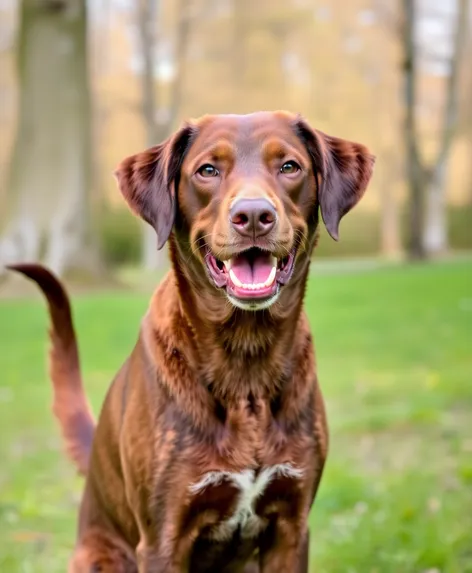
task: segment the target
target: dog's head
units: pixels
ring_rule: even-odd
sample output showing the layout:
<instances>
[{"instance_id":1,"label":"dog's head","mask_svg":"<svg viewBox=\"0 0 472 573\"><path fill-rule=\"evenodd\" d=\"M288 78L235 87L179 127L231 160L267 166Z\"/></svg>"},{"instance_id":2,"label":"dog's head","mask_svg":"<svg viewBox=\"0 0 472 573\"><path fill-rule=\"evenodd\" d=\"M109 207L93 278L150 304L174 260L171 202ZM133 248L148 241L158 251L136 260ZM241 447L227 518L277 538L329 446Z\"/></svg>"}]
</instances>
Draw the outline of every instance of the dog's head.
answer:
<instances>
[{"instance_id":1,"label":"dog's head","mask_svg":"<svg viewBox=\"0 0 472 573\"><path fill-rule=\"evenodd\" d=\"M165 142L124 160L115 173L121 190L131 209L156 229L160 249L173 232L182 260L194 275L205 276L205 284L218 297L225 295L235 307L255 310L271 306L288 285L306 270L315 238L319 209L330 236L337 240L340 219L362 198L372 174L374 158L363 145L332 137L312 128L301 117L284 112L260 112L247 115L205 116L199 120L187 123Z\"/></svg>"}]
</instances>

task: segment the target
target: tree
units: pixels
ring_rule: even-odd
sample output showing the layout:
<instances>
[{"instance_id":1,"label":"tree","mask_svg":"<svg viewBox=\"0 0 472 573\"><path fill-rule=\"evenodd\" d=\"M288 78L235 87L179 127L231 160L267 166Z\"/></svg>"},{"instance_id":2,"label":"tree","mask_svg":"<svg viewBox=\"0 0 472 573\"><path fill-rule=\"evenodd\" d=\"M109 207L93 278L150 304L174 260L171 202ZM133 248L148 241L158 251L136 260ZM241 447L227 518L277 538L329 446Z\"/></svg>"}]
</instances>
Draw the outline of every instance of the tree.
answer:
<instances>
[{"instance_id":1,"label":"tree","mask_svg":"<svg viewBox=\"0 0 472 573\"><path fill-rule=\"evenodd\" d=\"M141 0L138 9L138 24L143 65L142 76L142 94L143 116L146 126L146 143L149 147L162 141L173 131L180 109L185 61L190 28L190 21L192 17L188 4L188 0L181 0L177 11L178 19L175 35L174 77L171 88L170 103L165 111L162 93L157 88L154 72L156 65L156 30L159 19L159 0ZM167 260L166 251L157 251L155 230L144 224L143 229L142 261L144 267L151 270L163 267Z\"/></svg>"},{"instance_id":2,"label":"tree","mask_svg":"<svg viewBox=\"0 0 472 573\"><path fill-rule=\"evenodd\" d=\"M371 75L375 78L375 87L372 91L372 115L378 135L378 139L375 147L381 160L378 164L377 180L379 181L380 201L380 242L381 252L384 257L393 259L398 258L402 250L400 227L400 216L399 201L396 195L401 167L397 151L400 132L396 124L399 106L398 97L397 77L395 67L392 63L395 57L398 39L398 9L388 0L375 0L374 5L376 22L381 24L375 28L369 55ZM382 36L387 37L389 41L383 41Z\"/></svg>"},{"instance_id":3,"label":"tree","mask_svg":"<svg viewBox=\"0 0 472 573\"><path fill-rule=\"evenodd\" d=\"M419 149L417 124L415 114L415 108L417 104L418 52L415 33L418 20L418 13L415 0L403 0L404 33L403 37L404 55L405 95L406 114L404 135L406 144L407 176L410 199L410 234L409 253L411 258L421 258L441 253L447 249L447 225L445 192L447 170L451 147L455 133L458 102L457 92L458 88L458 74L467 29L469 0L458 0L456 14L456 24L454 30L454 42L447 75L446 90L446 103L444 107L442 122L442 129L439 139L439 149L433 161L428 166L422 158Z\"/></svg>"},{"instance_id":4,"label":"tree","mask_svg":"<svg viewBox=\"0 0 472 573\"><path fill-rule=\"evenodd\" d=\"M451 147L456 131L456 122L458 107L458 96L459 74L466 35L468 19L468 10L469 0L458 0L456 10L456 20L454 28L454 39L452 53L447 67L449 67L446 86L446 101L445 105L442 131L436 161L427 174L427 183L425 211L425 224L423 232L423 243L425 252L429 255L436 255L446 251L448 247L447 230L446 197L446 180Z\"/></svg>"},{"instance_id":5,"label":"tree","mask_svg":"<svg viewBox=\"0 0 472 573\"><path fill-rule=\"evenodd\" d=\"M403 41L404 55L403 68L405 79L405 106L406 110L404 130L406 161L406 173L410 201L409 210L409 228L410 234L409 238L408 251L411 258L424 258L422 239L423 219L423 198L424 174L421 168L416 134L415 107L417 99L416 92L417 59L416 55L414 36L417 12L414 0L403 0Z\"/></svg>"},{"instance_id":6,"label":"tree","mask_svg":"<svg viewBox=\"0 0 472 573\"><path fill-rule=\"evenodd\" d=\"M142 100L143 116L146 126L146 146L150 147L159 142L159 136L156 119L156 94L154 73L155 63L155 32L158 0L141 0L138 7L138 24L142 57ZM155 269L163 266L166 260L165 251L157 252L155 230L143 223L142 264L147 269Z\"/></svg>"},{"instance_id":7,"label":"tree","mask_svg":"<svg viewBox=\"0 0 472 573\"><path fill-rule=\"evenodd\" d=\"M8 193L10 206L8 222L0 244L0 262L5 263L14 261L43 259L50 268L60 275L71 267L94 268L98 262L98 248L92 228L91 207L92 203L91 108L87 60L87 23L86 0L22 0L17 49L17 71L20 95L18 125L10 167Z\"/></svg>"}]
</instances>

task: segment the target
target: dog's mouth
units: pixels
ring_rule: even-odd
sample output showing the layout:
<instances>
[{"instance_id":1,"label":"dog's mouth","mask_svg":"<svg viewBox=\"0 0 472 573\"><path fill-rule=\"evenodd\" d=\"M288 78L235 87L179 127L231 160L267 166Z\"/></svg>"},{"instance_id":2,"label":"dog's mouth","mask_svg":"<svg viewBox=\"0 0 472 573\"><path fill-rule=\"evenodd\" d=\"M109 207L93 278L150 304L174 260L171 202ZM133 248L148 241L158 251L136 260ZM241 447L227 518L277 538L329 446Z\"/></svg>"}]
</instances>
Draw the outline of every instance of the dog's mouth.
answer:
<instances>
[{"instance_id":1,"label":"dog's mouth","mask_svg":"<svg viewBox=\"0 0 472 573\"><path fill-rule=\"evenodd\" d=\"M228 296L235 305L244 308L265 308L276 301L281 285L285 285L290 279L294 268L295 248L286 257L278 259L270 252L254 247L234 255L229 259L224 261L217 259L208 251L205 258L209 273L217 287L225 288Z\"/></svg>"}]
</instances>

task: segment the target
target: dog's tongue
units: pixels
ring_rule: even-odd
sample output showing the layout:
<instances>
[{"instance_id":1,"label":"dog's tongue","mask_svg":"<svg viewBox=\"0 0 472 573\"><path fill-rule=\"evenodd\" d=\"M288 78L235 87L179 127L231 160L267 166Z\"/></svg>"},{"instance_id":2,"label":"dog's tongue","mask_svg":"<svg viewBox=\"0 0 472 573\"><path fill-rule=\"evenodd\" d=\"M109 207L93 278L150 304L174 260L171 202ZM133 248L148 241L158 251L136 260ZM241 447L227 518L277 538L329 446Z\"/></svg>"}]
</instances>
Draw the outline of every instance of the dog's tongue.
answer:
<instances>
[{"instance_id":1,"label":"dog's tongue","mask_svg":"<svg viewBox=\"0 0 472 573\"><path fill-rule=\"evenodd\" d=\"M274 259L270 253L258 252L248 251L250 252L243 253L235 257L231 260L231 269L242 284L262 284L267 281L274 265Z\"/></svg>"}]
</instances>

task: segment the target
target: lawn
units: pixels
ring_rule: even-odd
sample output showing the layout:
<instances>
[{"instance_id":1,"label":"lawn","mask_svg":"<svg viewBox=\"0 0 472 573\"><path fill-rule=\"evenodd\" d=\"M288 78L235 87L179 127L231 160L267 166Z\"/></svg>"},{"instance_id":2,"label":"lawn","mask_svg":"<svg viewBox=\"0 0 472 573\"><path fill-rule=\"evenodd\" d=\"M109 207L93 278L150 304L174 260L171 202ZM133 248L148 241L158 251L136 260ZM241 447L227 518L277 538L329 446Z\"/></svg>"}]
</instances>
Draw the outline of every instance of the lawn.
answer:
<instances>
[{"instance_id":1,"label":"lawn","mask_svg":"<svg viewBox=\"0 0 472 573\"><path fill-rule=\"evenodd\" d=\"M334 272L314 266L306 301L315 337L320 380L327 402L331 432L330 457L312 516L311 553L313 569L320 573L472 573L472 262L467 261ZM0 572L62 573L74 541L76 514L82 483L63 454L56 426L50 411L50 389L45 372L46 312L39 294L30 299L0 300ZM73 302L86 385L94 407L98 411L109 381L133 346L148 294L122 293L78 295Z\"/></svg>"}]
</instances>

